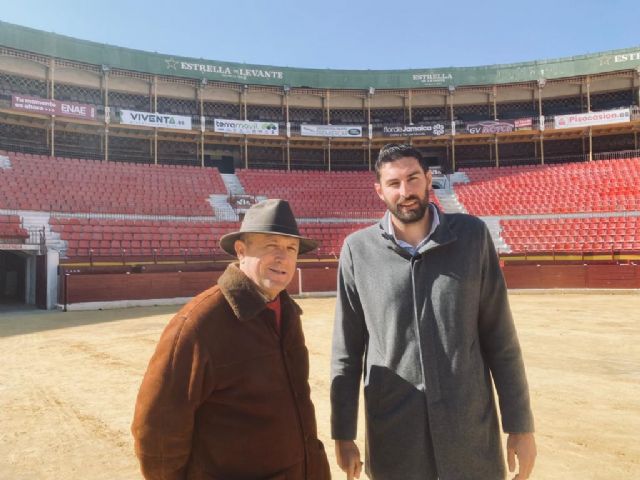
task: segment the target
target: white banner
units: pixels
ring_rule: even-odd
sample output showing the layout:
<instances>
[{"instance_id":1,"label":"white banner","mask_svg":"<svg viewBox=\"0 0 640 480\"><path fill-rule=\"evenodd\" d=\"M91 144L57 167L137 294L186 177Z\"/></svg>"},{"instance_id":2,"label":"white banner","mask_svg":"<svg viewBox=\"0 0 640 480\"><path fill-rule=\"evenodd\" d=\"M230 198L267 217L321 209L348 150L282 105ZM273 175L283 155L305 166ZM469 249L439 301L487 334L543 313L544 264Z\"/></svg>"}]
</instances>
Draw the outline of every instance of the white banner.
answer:
<instances>
[{"instance_id":1,"label":"white banner","mask_svg":"<svg viewBox=\"0 0 640 480\"><path fill-rule=\"evenodd\" d=\"M300 127L302 136L331 137L362 137L362 126L344 126L322 125L312 125L302 124Z\"/></svg>"},{"instance_id":2,"label":"white banner","mask_svg":"<svg viewBox=\"0 0 640 480\"><path fill-rule=\"evenodd\" d=\"M221 119L214 119L214 131L217 132L250 135L266 135L275 136L279 135L279 125L275 122L266 122L250 121Z\"/></svg>"},{"instance_id":3,"label":"white banner","mask_svg":"<svg viewBox=\"0 0 640 480\"><path fill-rule=\"evenodd\" d=\"M120 110L120 121L122 124L135 125L173 129L192 130L191 117L157 113L142 112L126 110Z\"/></svg>"},{"instance_id":4,"label":"white banner","mask_svg":"<svg viewBox=\"0 0 640 480\"><path fill-rule=\"evenodd\" d=\"M572 128L596 125L600 125L616 123L629 122L630 120L630 111L630 108L620 109L577 114L561 115L554 116L554 125L556 129Z\"/></svg>"}]
</instances>

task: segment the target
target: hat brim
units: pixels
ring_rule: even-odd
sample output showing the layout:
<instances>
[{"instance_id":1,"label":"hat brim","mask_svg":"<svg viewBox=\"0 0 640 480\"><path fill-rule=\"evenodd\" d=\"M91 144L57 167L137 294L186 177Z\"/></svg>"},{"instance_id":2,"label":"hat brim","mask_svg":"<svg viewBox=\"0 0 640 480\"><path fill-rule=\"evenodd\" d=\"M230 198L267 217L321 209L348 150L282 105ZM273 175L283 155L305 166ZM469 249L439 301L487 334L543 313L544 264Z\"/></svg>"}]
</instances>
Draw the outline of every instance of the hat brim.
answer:
<instances>
[{"instance_id":1,"label":"hat brim","mask_svg":"<svg viewBox=\"0 0 640 480\"><path fill-rule=\"evenodd\" d=\"M318 241L305 237L277 232L252 231L235 232L229 233L221 237L219 243L223 250L230 255L235 257L236 255L234 244L236 240L240 239L241 235L249 233L256 233L268 235L278 235L299 239L299 250L298 254L300 255L311 252L318 247L319 243Z\"/></svg>"}]
</instances>

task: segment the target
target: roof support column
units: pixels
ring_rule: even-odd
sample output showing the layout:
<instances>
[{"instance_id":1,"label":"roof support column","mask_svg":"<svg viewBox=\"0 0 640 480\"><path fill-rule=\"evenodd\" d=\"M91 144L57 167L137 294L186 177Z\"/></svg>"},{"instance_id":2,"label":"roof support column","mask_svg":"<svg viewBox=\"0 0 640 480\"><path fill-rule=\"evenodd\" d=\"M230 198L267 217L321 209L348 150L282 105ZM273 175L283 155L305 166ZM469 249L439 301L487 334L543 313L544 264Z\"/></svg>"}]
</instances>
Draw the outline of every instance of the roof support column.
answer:
<instances>
[{"instance_id":1,"label":"roof support column","mask_svg":"<svg viewBox=\"0 0 640 480\"><path fill-rule=\"evenodd\" d=\"M495 84L493 87L492 96L493 112L494 120L498 120L497 109L497 87Z\"/></svg>"},{"instance_id":2,"label":"roof support column","mask_svg":"<svg viewBox=\"0 0 640 480\"><path fill-rule=\"evenodd\" d=\"M326 95L322 97L323 103L323 108L325 112L326 123L327 125L331 124L330 107L330 91L326 90L325 94Z\"/></svg>"},{"instance_id":3,"label":"roof support column","mask_svg":"<svg viewBox=\"0 0 640 480\"><path fill-rule=\"evenodd\" d=\"M157 86L158 80L157 76L153 76L152 82L150 86L150 97L152 112L157 113Z\"/></svg>"},{"instance_id":4,"label":"roof support column","mask_svg":"<svg viewBox=\"0 0 640 480\"><path fill-rule=\"evenodd\" d=\"M109 128L108 128L110 121L109 92L109 67L105 65L102 65L101 87L103 92L104 114L104 146L103 144L104 161L109 161Z\"/></svg>"},{"instance_id":5,"label":"roof support column","mask_svg":"<svg viewBox=\"0 0 640 480\"><path fill-rule=\"evenodd\" d=\"M154 164L157 165L158 163L158 131L157 127L154 127L153 145L154 159Z\"/></svg>"},{"instance_id":6,"label":"roof support column","mask_svg":"<svg viewBox=\"0 0 640 480\"><path fill-rule=\"evenodd\" d=\"M47 78L49 86L49 90L48 94L50 99L55 99L55 59L51 58L49 62L49 66L47 72Z\"/></svg>"},{"instance_id":7,"label":"roof support column","mask_svg":"<svg viewBox=\"0 0 640 480\"><path fill-rule=\"evenodd\" d=\"M152 112L157 113L157 76L154 75L150 88L151 92ZM157 165L158 163L158 128L154 126L153 144L153 148L154 164Z\"/></svg>"},{"instance_id":8,"label":"roof support column","mask_svg":"<svg viewBox=\"0 0 640 480\"><path fill-rule=\"evenodd\" d=\"M50 156L53 157L55 156L55 115L51 115L50 126Z\"/></svg>"},{"instance_id":9,"label":"roof support column","mask_svg":"<svg viewBox=\"0 0 640 480\"><path fill-rule=\"evenodd\" d=\"M542 99L542 93L543 89L546 84L546 79L542 78L537 81L538 89L538 116L541 117L543 116Z\"/></svg>"},{"instance_id":10,"label":"roof support column","mask_svg":"<svg viewBox=\"0 0 640 480\"><path fill-rule=\"evenodd\" d=\"M455 147L455 138L452 134L451 139L451 155L452 173L456 173L456 166Z\"/></svg>"},{"instance_id":11,"label":"roof support column","mask_svg":"<svg viewBox=\"0 0 640 480\"><path fill-rule=\"evenodd\" d=\"M244 150L245 168L248 169L249 167L248 148L248 138L246 134L244 137Z\"/></svg>"},{"instance_id":12,"label":"roof support column","mask_svg":"<svg viewBox=\"0 0 640 480\"><path fill-rule=\"evenodd\" d=\"M287 171L290 171L291 169L290 147L290 141L287 137L286 146L286 155Z\"/></svg>"},{"instance_id":13,"label":"roof support column","mask_svg":"<svg viewBox=\"0 0 640 480\"><path fill-rule=\"evenodd\" d=\"M109 130L108 125L109 124L105 123L104 132L103 139L104 137L103 144L104 162L109 161Z\"/></svg>"},{"instance_id":14,"label":"roof support column","mask_svg":"<svg viewBox=\"0 0 640 480\"><path fill-rule=\"evenodd\" d=\"M55 99L55 59L51 58L49 63L49 67L47 71L48 80L49 86L49 90L48 94L50 99ZM50 156L53 157L55 156L55 115L52 114L50 121L50 134L49 138L50 146Z\"/></svg>"},{"instance_id":15,"label":"roof support column","mask_svg":"<svg viewBox=\"0 0 640 480\"><path fill-rule=\"evenodd\" d=\"M201 126L200 141L200 161L201 167L205 167L204 160L205 140L204 126Z\"/></svg>"},{"instance_id":16,"label":"roof support column","mask_svg":"<svg viewBox=\"0 0 640 480\"><path fill-rule=\"evenodd\" d=\"M585 79L586 87L587 110L589 112L591 112L591 108L590 89L590 76L587 75Z\"/></svg>"},{"instance_id":17,"label":"roof support column","mask_svg":"<svg viewBox=\"0 0 640 480\"><path fill-rule=\"evenodd\" d=\"M204 114L204 90L207 80L203 77L199 86L195 88L196 100L198 102L200 121L200 129L201 133L200 138L200 161L201 167L204 167L205 136L206 122Z\"/></svg>"},{"instance_id":18,"label":"roof support column","mask_svg":"<svg viewBox=\"0 0 640 480\"><path fill-rule=\"evenodd\" d=\"M634 89L636 94L631 96L635 96L636 104L636 105L640 105L640 67L638 67L635 72L634 79L632 82L632 94ZM636 86L635 90L633 87L633 82L635 82Z\"/></svg>"},{"instance_id":19,"label":"roof support column","mask_svg":"<svg viewBox=\"0 0 640 480\"><path fill-rule=\"evenodd\" d=\"M240 94L240 98L242 106L242 110L243 120L247 120L247 92L249 88L247 84L243 85L242 90Z\"/></svg>"}]
</instances>

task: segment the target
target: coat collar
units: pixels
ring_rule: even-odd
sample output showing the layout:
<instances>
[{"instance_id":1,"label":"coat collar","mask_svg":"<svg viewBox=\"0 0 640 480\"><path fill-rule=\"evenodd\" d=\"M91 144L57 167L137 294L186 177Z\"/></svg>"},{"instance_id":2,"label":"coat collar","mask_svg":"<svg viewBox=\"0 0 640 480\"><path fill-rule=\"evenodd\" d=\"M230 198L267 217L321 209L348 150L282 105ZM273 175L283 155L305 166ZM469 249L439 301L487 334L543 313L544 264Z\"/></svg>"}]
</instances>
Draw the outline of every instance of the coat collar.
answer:
<instances>
[{"instance_id":1,"label":"coat collar","mask_svg":"<svg viewBox=\"0 0 640 480\"><path fill-rule=\"evenodd\" d=\"M241 271L237 263L231 263L218 280L218 285L237 318L241 321L245 321L254 318L261 312L266 309L267 298L262 294L255 283ZM283 316L285 311L292 308L298 315L302 314L302 310L294 300L283 290L280 294Z\"/></svg>"},{"instance_id":2,"label":"coat collar","mask_svg":"<svg viewBox=\"0 0 640 480\"><path fill-rule=\"evenodd\" d=\"M419 249L418 256L432 249L451 243L457 239L456 235L450 228L448 215L444 214L435 203L431 203L438 213L440 223L429 239L426 244ZM392 244L392 249L403 256L410 258L411 256L406 250L398 245L390 232L388 227L391 213L387 210L379 223L381 234L384 238Z\"/></svg>"}]
</instances>

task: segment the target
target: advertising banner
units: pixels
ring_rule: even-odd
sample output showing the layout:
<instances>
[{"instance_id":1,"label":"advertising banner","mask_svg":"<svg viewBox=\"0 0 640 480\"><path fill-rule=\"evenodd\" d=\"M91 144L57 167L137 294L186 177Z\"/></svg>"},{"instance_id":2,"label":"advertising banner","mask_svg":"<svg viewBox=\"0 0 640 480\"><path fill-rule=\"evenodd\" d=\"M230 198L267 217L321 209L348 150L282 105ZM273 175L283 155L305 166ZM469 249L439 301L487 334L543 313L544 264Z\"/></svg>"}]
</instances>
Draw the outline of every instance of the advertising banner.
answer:
<instances>
[{"instance_id":1,"label":"advertising banner","mask_svg":"<svg viewBox=\"0 0 640 480\"><path fill-rule=\"evenodd\" d=\"M323 125L312 125L302 124L300 127L302 136L331 137L362 137L362 126L345 126Z\"/></svg>"},{"instance_id":2,"label":"advertising banner","mask_svg":"<svg viewBox=\"0 0 640 480\"><path fill-rule=\"evenodd\" d=\"M275 136L279 135L279 127L278 123L274 122L246 121L242 120L214 119L214 132L250 135L268 135Z\"/></svg>"},{"instance_id":3,"label":"advertising banner","mask_svg":"<svg viewBox=\"0 0 640 480\"><path fill-rule=\"evenodd\" d=\"M444 122L435 122L433 123L425 123L410 125L387 125L383 126L383 135L386 136L396 137L398 136L402 137L415 136L440 136L446 134Z\"/></svg>"},{"instance_id":4,"label":"advertising banner","mask_svg":"<svg viewBox=\"0 0 640 480\"><path fill-rule=\"evenodd\" d=\"M521 119L497 120L491 120L467 123L464 128L464 133L469 134L485 134L508 133L518 130L527 130L532 128L532 118L523 118Z\"/></svg>"},{"instance_id":5,"label":"advertising banner","mask_svg":"<svg viewBox=\"0 0 640 480\"><path fill-rule=\"evenodd\" d=\"M625 108L623 109L609 110L605 111L563 115L558 115L554 117L554 127L557 129L572 128L596 125L600 125L625 122L630 122L630 108Z\"/></svg>"},{"instance_id":6,"label":"advertising banner","mask_svg":"<svg viewBox=\"0 0 640 480\"><path fill-rule=\"evenodd\" d=\"M96 107L91 105L57 100L44 99L36 97L17 95L12 95L12 109L27 111L34 113L44 114L94 120L96 119Z\"/></svg>"},{"instance_id":7,"label":"advertising banner","mask_svg":"<svg viewBox=\"0 0 640 480\"><path fill-rule=\"evenodd\" d=\"M192 117L157 113L142 112L127 110L120 110L120 123L122 124L174 129L187 130L191 130L192 126L191 122L191 118Z\"/></svg>"}]
</instances>

